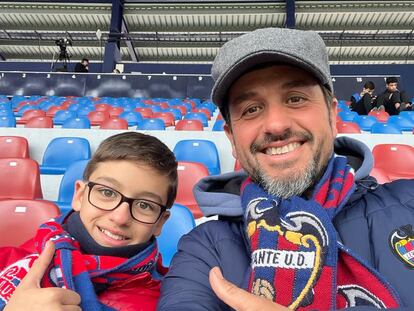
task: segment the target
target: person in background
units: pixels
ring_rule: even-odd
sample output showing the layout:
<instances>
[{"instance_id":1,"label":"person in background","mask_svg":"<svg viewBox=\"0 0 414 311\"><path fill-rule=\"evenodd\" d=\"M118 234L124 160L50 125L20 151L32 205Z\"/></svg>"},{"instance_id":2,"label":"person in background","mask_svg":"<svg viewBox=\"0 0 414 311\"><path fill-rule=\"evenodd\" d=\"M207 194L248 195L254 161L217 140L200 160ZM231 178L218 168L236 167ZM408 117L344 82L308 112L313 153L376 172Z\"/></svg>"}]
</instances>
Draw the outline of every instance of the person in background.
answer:
<instances>
[{"instance_id":1,"label":"person in background","mask_svg":"<svg viewBox=\"0 0 414 311\"><path fill-rule=\"evenodd\" d=\"M376 101L376 108L384 107L385 111L390 115L398 115L400 111L411 110L411 105L408 100L405 91L398 91L398 79L395 77L386 77L386 87L385 91L377 96Z\"/></svg>"},{"instance_id":2,"label":"person in background","mask_svg":"<svg viewBox=\"0 0 414 311\"><path fill-rule=\"evenodd\" d=\"M364 84L362 92L360 94L360 98L358 101L353 95L351 98L351 103L350 108L351 110L356 112L360 115L366 115L370 112L373 107L373 99L374 101L373 93L375 89L375 85L372 81L368 81Z\"/></svg>"},{"instance_id":3,"label":"person in background","mask_svg":"<svg viewBox=\"0 0 414 311\"><path fill-rule=\"evenodd\" d=\"M375 179L369 176L373 163L372 155L368 147L356 140L345 137L336 138L336 123L337 107L333 99L333 86L329 68L328 53L323 40L316 32L276 28L267 28L253 31L225 43L219 50L212 67L212 76L215 82L212 91L212 100L219 108L226 122L224 130L232 145L233 154L245 170L204 178L196 185L193 192L205 217L217 215L218 219L202 223L181 239L167 275L162 284L158 310L200 311L205 310L273 311L280 310L320 311L346 309L356 311L403 307L413 311L414 250L414 180L400 180L379 186Z\"/></svg>"},{"instance_id":4,"label":"person in background","mask_svg":"<svg viewBox=\"0 0 414 311\"><path fill-rule=\"evenodd\" d=\"M74 72L89 72L89 60L86 58L84 58L80 61L82 62L77 63L75 66Z\"/></svg>"},{"instance_id":5,"label":"person in background","mask_svg":"<svg viewBox=\"0 0 414 311\"><path fill-rule=\"evenodd\" d=\"M175 199L177 184L177 163L173 154L166 145L154 137L136 132L126 132L108 138L103 141L85 168L84 179L76 182L71 212L56 219L48 221L41 225L35 236L21 247L0 247L0 311L24 310L155 310L159 295L160 281L166 270L162 265L155 237L159 235Z\"/></svg>"}]
</instances>

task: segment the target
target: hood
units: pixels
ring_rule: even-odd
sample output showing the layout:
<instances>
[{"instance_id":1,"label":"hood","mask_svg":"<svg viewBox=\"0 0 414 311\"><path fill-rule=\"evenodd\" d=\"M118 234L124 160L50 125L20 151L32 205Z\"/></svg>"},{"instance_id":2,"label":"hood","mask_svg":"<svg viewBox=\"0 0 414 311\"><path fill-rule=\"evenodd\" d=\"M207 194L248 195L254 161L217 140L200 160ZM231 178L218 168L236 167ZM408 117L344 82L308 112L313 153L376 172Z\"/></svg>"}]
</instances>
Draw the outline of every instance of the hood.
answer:
<instances>
[{"instance_id":1,"label":"hood","mask_svg":"<svg viewBox=\"0 0 414 311\"><path fill-rule=\"evenodd\" d=\"M203 212L204 216L210 216L217 215L227 217L235 217L242 216L242 211L240 197L240 187L247 175L244 171L239 171L219 175L211 176L204 178L197 183L193 189L194 195L200 208ZM367 189L376 188L377 184L369 175L373 165L373 157L371 151L366 145L359 141L345 136L335 138L334 149L336 154L346 156L349 164L354 170L355 183L358 185L364 185L363 190ZM351 198L351 201L360 196L358 189L355 194Z\"/></svg>"}]
</instances>

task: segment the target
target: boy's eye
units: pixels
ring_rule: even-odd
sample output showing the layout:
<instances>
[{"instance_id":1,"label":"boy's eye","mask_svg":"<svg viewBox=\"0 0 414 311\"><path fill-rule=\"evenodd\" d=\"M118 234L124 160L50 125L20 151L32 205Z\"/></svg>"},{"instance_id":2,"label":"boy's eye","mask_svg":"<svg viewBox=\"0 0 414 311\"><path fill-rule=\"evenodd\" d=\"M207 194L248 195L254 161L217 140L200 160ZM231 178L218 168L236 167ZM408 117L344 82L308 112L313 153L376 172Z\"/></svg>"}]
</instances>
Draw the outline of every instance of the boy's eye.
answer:
<instances>
[{"instance_id":1,"label":"boy's eye","mask_svg":"<svg viewBox=\"0 0 414 311\"><path fill-rule=\"evenodd\" d=\"M147 210L149 211L154 210L153 204L152 204L149 202L147 202L142 200L139 200L135 201L135 202L134 206L142 210Z\"/></svg>"},{"instance_id":2,"label":"boy's eye","mask_svg":"<svg viewBox=\"0 0 414 311\"><path fill-rule=\"evenodd\" d=\"M106 188L101 188L103 189L99 189L99 192L106 198L115 198L119 195L116 192L110 189Z\"/></svg>"}]
</instances>

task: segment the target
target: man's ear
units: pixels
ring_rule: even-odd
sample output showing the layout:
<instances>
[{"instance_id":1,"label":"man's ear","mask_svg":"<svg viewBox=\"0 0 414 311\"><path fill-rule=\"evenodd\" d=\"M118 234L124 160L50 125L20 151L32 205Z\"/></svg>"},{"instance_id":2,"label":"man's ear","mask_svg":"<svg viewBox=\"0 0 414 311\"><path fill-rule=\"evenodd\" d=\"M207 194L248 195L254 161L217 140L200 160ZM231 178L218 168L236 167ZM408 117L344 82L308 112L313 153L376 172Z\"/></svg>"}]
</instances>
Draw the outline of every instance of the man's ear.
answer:
<instances>
[{"instance_id":1,"label":"man's ear","mask_svg":"<svg viewBox=\"0 0 414 311\"><path fill-rule=\"evenodd\" d=\"M78 179L75 183L75 187L74 194L72 200L72 209L76 211L80 211L82 204L82 202L84 195L87 186L86 185L83 181L79 180Z\"/></svg>"},{"instance_id":2,"label":"man's ear","mask_svg":"<svg viewBox=\"0 0 414 311\"><path fill-rule=\"evenodd\" d=\"M237 155L235 147L234 138L232 130L230 126L226 123L224 126L224 131L232 146L232 154L235 159L237 159Z\"/></svg>"},{"instance_id":3,"label":"man's ear","mask_svg":"<svg viewBox=\"0 0 414 311\"><path fill-rule=\"evenodd\" d=\"M156 225L154 233L154 236L158 237L161 233L162 229L163 226L170 216L170 211L168 210L166 210L161 216Z\"/></svg>"}]
</instances>

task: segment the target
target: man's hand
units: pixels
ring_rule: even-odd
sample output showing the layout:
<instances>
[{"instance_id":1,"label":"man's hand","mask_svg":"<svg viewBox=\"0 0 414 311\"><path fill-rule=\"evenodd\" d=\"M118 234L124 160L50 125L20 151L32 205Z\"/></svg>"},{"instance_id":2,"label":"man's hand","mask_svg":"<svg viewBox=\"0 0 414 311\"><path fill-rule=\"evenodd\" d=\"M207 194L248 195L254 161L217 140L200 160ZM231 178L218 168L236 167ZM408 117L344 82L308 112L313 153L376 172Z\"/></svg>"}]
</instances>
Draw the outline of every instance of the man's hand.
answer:
<instances>
[{"instance_id":1,"label":"man's hand","mask_svg":"<svg viewBox=\"0 0 414 311\"><path fill-rule=\"evenodd\" d=\"M51 310L74 311L78 311L82 310L79 306L81 300L79 294L71 290L60 288L41 288L40 283L53 257L55 249L53 243L48 241L43 251L39 257L34 263L31 268L16 289L12 295L4 310L5 311L21 310L42 311Z\"/></svg>"},{"instance_id":2,"label":"man's hand","mask_svg":"<svg viewBox=\"0 0 414 311\"><path fill-rule=\"evenodd\" d=\"M254 311L258 310L263 311L290 311L290 309L279 304L273 302L267 299L262 297L256 296L244 290L239 288L230 282L224 279L220 270L218 267L214 267L214 268L210 270L209 278L210 284L213 290L218 297L225 303L229 306L238 311Z\"/></svg>"}]
</instances>

